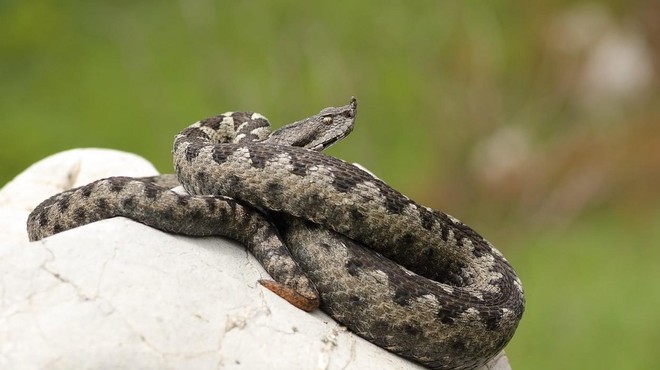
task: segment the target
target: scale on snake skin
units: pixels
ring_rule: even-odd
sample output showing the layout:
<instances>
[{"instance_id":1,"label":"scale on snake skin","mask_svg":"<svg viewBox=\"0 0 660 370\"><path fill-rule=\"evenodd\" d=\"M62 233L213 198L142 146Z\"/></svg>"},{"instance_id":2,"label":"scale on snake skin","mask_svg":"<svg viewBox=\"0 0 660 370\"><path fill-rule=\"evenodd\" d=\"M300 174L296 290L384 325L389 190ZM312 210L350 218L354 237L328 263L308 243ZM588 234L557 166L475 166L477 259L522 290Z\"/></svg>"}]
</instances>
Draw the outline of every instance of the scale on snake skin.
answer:
<instances>
[{"instance_id":1,"label":"scale on snake skin","mask_svg":"<svg viewBox=\"0 0 660 370\"><path fill-rule=\"evenodd\" d=\"M30 240L36 240L82 225L111 217L124 216L164 231L193 236L219 235L238 240L256 257L273 279L260 282L298 307L309 311L319 306L352 331L381 347L435 369L472 369L482 365L502 350L512 337L524 311L523 288L513 269L499 251L471 228L449 215L417 204L359 167L319 152L351 133L357 112L357 103L353 98L347 106L325 108L319 113L271 132L269 122L258 113L230 112L194 123L176 135L173 153L176 174L147 178L112 177L55 195L38 205L29 216L27 226ZM169 189L180 183L190 195L177 194Z\"/></svg>"}]
</instances>

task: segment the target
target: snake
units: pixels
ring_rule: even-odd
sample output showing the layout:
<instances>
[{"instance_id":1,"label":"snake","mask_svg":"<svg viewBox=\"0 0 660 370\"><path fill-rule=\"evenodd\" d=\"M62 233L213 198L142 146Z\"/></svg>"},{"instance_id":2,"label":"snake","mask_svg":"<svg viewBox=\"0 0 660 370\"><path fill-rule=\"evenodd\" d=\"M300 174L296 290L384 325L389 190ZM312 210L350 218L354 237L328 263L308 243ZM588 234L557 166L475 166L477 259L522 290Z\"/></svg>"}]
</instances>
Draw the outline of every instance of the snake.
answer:
<instances>
[{"instance_id":1,"label":"snake","mask_svg":"<svg viewBox=\"0 0 660 370\"><path fill-rule=\"evenodd\" d=\"M34 241L93 222L113 217L126 217L166 232L192 236L222 236L241 242L272 278L260 280L261 284L300 309L311 311L319 307L354 333L389 351L433 369L474 369L485 364L502 350L512 338L523 315L525 302L522 284L512 266L494 246L466 224L445 213L416 203L361 167L322 153L324 149L347 136L353 129L357 113L357 101L353 97L348 105L324 108L317 114L273 130L265 117L255 112L229 112L195 122L176 135L173 148L175 174L140 178L110 177L54 195L34 208L27 220L28 239Z\"/></svg>"}]
</instances>

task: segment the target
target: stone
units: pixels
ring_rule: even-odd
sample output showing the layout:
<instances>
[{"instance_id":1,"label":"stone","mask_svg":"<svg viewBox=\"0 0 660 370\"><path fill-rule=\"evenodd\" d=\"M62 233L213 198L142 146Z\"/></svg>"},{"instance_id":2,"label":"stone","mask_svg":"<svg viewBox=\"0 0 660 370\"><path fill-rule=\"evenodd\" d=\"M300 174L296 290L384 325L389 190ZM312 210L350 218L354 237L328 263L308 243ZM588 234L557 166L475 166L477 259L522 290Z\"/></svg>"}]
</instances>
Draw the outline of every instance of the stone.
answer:
<instances>
[{"instance_id":1,"label":"stone","mask_svg":"<svg viewBox=\"0 0 660 370\"><path fill-rule=\"evenodd\" d=\"M132 154L100 149L76 149L51 156L31 166L0 190L0 296L0 369L49 369L120 368L143 369L201 369L212 368L237 369L423 369L419 365L396 356L352 334L321 311L306 313L292 306L256 282L269 277L252 256L237 242L218 237L194 238L165 233L125 218L109 219L64 232L34 243L28 243L25 222L30 211L39 203L55 193L108 176L150 176L158 173L149 162ZM502 354L482 369L510 370L506 356Z\"/></svg>"}]
</instances>

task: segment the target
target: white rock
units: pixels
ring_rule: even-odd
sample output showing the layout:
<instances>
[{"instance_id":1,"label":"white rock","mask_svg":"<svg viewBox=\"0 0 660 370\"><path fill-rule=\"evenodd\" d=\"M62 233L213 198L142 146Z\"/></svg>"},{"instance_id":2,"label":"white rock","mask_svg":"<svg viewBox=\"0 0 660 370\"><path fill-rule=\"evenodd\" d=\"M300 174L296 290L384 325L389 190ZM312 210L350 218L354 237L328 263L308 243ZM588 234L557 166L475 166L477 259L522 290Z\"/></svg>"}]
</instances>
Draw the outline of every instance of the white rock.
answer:
<instances>
[{"instance_id":1,"label":"white rock","mask_svg":"<svg viewBox=\"0 0 660 370\"><path fill-rule=\"evenodd\" d=\"M0 234L0 369L95 369L118 368L145 369L417 369L421 367L377 347L348 332L322 312L306 313L295 308L259 285L256 280L269 277L257 262L242 246L222 238L191 238L164 233L124 218L110 219L58 234L35 243L28 243L25 222L30 210L47 197L72 186L78 186L98 178L116 175L147 176L156 174L155 169L145 160L130 154L98 149L79 149L58 154L35 164L0 190L0 221L4 226ZM505 356L501 355L485 368L501 370L510 369Z\"/></svg>"}]
</instances>

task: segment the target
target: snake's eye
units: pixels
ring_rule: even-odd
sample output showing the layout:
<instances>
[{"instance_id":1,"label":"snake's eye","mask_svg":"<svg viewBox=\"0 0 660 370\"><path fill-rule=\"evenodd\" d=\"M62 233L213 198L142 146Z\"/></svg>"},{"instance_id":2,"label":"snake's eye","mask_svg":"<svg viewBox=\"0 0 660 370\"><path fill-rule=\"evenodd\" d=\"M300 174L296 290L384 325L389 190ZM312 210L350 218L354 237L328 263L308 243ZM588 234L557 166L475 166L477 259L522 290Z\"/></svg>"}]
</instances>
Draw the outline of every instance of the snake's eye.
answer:
<instances>
[{"instance_id":1,"label":"snake's eye","mask_svg":"<svg viewBox=\"0 0 660 370\"><path fill-rule=\"evenodd\" d=\"M328 125L332 123L333 121L333 120L332 116L324 116L322 120L324 124L328 124Z\"/></svg>"}]
</instances>

